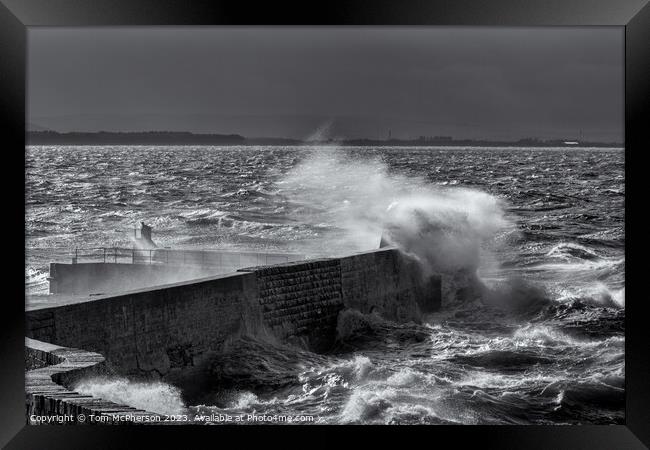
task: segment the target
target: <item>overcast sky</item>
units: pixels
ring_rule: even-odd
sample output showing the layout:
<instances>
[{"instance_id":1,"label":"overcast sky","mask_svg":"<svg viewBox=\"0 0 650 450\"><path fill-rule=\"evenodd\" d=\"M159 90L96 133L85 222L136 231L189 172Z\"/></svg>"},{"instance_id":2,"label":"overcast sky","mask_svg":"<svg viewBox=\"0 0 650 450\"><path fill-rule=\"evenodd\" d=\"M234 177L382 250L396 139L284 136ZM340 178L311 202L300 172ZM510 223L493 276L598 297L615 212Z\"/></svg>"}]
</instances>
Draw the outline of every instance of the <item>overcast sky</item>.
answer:
<instances>
[{"instance_id":1,"label":"overcast sky","mask_svg":"<svg viewBox=\"0 0 650 450\"><path fill-rule=\"evenodd\" d=\"M139 130L169 130L242 134L250 137L269 136L305 138L327 124L332 137L358 137L385 138L390 128L393 137L406 138L449 134L458 138L577 138L581 130L587 140L623 141L624 28L362 27L122 27L118 28L30 28L28 36L28 121L34 126L64 131Z\"/></svg>"}]
</instances>

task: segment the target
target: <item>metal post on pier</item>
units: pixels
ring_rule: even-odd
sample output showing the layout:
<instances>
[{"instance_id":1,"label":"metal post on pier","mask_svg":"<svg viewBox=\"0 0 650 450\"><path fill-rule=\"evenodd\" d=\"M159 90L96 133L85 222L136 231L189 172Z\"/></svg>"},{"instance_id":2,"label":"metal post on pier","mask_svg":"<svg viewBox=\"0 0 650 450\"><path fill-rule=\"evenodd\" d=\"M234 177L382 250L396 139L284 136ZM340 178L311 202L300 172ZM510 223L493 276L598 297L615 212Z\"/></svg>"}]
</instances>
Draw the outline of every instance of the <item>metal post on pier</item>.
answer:
<instances>
[{"instance_id":1,"label":"metal post on pier","mask_svg":"<svg viewBox=\"0 0 650 450\"><path fill-rule=\"evenodd\" d=\"M103 263L106 263L106 247L103 247Z\"/></svg>"},{"instance_id":2,"label":"metal post on pier","mask_svg":"<svg viewBox=\"0 0 650 450\"><path fill-rule=\"evenodd\" d=\"M149 253L149 263L151 266L152 262L152 251L150 248Z\"/></svg>"}]
</instances>

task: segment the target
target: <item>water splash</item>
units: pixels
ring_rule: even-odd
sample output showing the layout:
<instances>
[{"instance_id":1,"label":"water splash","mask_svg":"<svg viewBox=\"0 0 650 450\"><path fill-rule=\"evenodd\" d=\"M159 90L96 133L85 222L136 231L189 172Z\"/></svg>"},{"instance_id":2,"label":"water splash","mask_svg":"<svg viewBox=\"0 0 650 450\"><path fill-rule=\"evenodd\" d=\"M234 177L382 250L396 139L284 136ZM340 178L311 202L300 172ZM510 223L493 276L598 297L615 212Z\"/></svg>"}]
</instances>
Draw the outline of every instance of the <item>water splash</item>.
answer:
<instances>
[{"instance_id":1,"label":"water splash","mask_svg":"<svg viewBox=\"0 0 650 450\"><path fill-rule=\"evenodd\" d=\"M95 377L81 380L74 386L74 390L81 394L88 395L121 404L156 413L172 415L183 414L186 409L179 389L171 385L161 382L143 382L133 381L123 378Z\"/></svg>"},{"instance_id":2,"label":"water splash","mask_svg":"<svg viewBox=\"0 0 650 450\"><path fill-rule=\"evenodd\" d=\"M378 248L382 239L388 244L396 246L419 261L428 272L441 272L454 273L460 270L475 271L479 265L481 246L495 237L497 232L511 225L505 217L502 200L482 191L458 187L442 187L423 178L391 172L386 164L378 157L355 158L346 148L323 147L314 149L278 183L279 190L292 202L307 206L297 211L296 220L316 227L325 223L335 223L341 233L335 236L325 235L323 240L340 242L329 252L360 251ZM332 245L319 241L313 243L309 253L323 253L323 248L332 249Z\"/></svg>"}]
</instances>

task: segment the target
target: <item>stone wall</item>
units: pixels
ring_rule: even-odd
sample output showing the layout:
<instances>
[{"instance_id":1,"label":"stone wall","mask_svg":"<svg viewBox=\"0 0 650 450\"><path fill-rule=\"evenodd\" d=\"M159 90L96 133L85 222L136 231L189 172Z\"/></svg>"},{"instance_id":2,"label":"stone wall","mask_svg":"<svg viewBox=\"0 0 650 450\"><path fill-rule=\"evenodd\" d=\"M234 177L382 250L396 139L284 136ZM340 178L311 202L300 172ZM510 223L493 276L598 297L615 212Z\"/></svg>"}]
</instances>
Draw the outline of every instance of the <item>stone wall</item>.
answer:
<instances>
[{"instance_id":1,"label":"stone wall","mask_svg":"<svg viewBox=\"0 0 650 450\"><path fill-rule=\"evenodd\" d=\"M335 332L338 313L343 307L341 292L340 259L321 259L303 262L245 269L241 270L253 272L256 276L259 294L259 301L266 327L276 336L285 341L298 341L306 347L315 350L325 350L332 345Z\"/></svg>"}]
</instances>

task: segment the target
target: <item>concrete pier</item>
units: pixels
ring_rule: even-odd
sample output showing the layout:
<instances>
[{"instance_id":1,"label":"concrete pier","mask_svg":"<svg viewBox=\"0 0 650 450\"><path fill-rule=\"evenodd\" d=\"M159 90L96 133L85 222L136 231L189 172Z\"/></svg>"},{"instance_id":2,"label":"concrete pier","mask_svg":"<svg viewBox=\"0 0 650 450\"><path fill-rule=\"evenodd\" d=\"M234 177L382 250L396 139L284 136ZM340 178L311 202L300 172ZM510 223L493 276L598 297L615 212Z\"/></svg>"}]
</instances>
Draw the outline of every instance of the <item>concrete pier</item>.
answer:
<instances>
[{"instance_id":1,"label":"concrete pier","mask_svg":"<svg viewBox=\"0 0 650 450\"><path fill-rule=\"evenodd\" d=\"M340 258L328 258L246 268L234 273L117 293L75 299L61 306L34 305L27 308L27 336L48 343L100 353L106 360L106 366L116 373L140 377L162 379L182 387L199 381L211 359L218 355L226 342L240 335L258 335L297 345L318 352L325 352L335 344L337 338L336 327L338 314L346 308L353 308L365 313L376 313L387 319L400 322L419 322L425 313L434 311L440 306L441 294L440 278L436 276L425 278L416 263L393 248L383 248Z\"/></svg>"}]
</instances>

